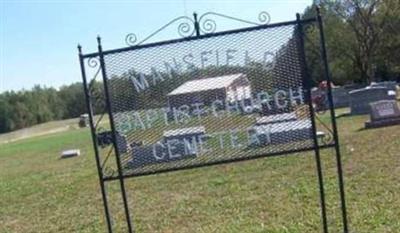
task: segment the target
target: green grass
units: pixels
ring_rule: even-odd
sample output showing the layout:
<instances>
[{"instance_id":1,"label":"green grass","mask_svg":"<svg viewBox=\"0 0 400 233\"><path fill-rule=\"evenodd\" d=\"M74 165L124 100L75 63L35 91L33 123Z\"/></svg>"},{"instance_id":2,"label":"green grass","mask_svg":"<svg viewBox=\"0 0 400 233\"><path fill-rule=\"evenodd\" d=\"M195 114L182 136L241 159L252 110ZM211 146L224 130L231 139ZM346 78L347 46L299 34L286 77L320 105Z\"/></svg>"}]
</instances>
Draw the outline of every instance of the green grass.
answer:
<instances>
[{"instance_id":1,"label":"green grass","mask_svg":"<svg viewBox=\"0 0 400 233\"><path fill-rule=\"evenodd\" d=\"M313 153L302 153L295 156L268 158L130 179L126 180L129 204L137 232L274 232L278 233L293 232L321 232L318 188ZM34 232L106 232L106 227L96 168L89 131L85 129L72 129L67 131L25 139L0 145L0 232L21 233ZM338 119L345 177L349 219L351 232L364 233L374 233L399 232L400 224L400 126L396 126L367 130L361 130L368 116L342 117ZM330 232L340 232L340 210L334 153L330 150L323 150L322 155L326 185ZM115 232L126 232L118 182L107 183L113 217ZM80 148L82 153L81 157L59 160L60 151L69 148Z\"/></svg>"},{"instance_id":2,"label":"green grass","mask_svg":"<svg viewBox=\"0 0 400 233\"><path fill-rule=\"evenodd\" d=\"M19 140L26 139L34 137L41 136L53 133L64 132L66 131L79 129L78 123L80 118L73 118L71 119L55 121L52 121L40 124L27 128L16 130L12 132L0 134L0 144L19 141ZM104 116L101 123L102 127L108 121L108 117ZM96 120L99 119L100 115L95 117Z\"/></svg>"}]
</instances>

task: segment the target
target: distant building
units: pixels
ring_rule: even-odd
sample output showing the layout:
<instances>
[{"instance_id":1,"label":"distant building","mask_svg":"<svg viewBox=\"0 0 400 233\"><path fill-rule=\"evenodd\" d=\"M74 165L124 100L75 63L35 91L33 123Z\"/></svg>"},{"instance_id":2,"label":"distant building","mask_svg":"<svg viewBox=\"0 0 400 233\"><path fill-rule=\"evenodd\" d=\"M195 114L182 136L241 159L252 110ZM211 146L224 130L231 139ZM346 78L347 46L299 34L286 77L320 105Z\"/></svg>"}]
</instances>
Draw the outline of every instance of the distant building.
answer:
<instances>
[{"instance_id":1,"label":"distant building","mask_svg":"<svg viewBox=\"0 0 400 233\"><path fill-rule=\"evenodd\" d=\"M78 123L80 128L83 128L88 126L89 124L89 115L87 114L81 114L79 119L79 123Z\"/></svg>"},{"instance_id":2,"label":"distant building","mask_svg":"<svg viewBox=\"0 0 400 233\"><path fill-rule=\"evenodd\" d=\"M188 81L183 84L168 94L168 104L170 108L177 107L184 105L189 105L197 103L201 103L205 105L210 105L213 101L218 100L224 101L226 103L237 101L240 101L251 98L251 86L249 81L245 74L240 73L236 74L214 77L197 79Z\"/></svg>"}]
</instances>

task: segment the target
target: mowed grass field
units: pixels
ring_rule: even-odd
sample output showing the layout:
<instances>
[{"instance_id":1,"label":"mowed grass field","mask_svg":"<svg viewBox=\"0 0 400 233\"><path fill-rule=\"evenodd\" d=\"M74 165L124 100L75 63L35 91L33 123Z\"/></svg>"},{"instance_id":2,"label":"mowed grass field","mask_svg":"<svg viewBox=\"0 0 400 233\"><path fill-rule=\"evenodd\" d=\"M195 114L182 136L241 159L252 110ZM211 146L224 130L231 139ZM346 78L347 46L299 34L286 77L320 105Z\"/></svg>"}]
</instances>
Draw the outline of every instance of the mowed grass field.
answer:
<instances>
[{"instance_id":1,"label":"mowed grass field","mask_svg":"<svg viewBox=\"0 0 400 233\"><path fill-rule=\"evenodd\" d=\"M128 179L126 181L129 204L134 226L137 232L164 232L168 233L191 232L264 232L288 233L322 232L319 203L319 195L313 152L259 159L249 161ZM72 232L106 232L104 213L89 130L71 128L70 130L0 144L0 233ZM355 117L342 117L338 119L345 178L350 232L377 233L400 232L400 125L376 129L362 130L368 115ZM326 148L322 153L330 232L341 232L341 220L334 151ZM107 187L115 232L126 232L120 192L118 182L109 182ZM81 157L59 160L61 150L75 148L81 149Z\"/></svg>"}]
</instances>

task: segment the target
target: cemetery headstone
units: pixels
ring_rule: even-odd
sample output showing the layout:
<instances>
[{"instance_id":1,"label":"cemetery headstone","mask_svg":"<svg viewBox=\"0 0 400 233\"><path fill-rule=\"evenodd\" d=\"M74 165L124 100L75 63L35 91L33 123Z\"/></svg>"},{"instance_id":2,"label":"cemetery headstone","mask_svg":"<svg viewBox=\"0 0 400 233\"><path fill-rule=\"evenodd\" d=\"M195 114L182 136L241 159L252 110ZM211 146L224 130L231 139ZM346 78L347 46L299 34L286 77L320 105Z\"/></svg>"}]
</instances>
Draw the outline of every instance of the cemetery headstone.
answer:
<instances>
[{"instance_id":1,"label":"cemetery headstone","mask_svg":"<svg viewBox=\"0 0 400 233\"><path fill-rule=\"evenodd\" d=\"M339 108L348 107L350 103L349 97L349 93L347 89L343 87L336 87L332 89L333 103L333 104L335 108Z\"/></svg>"},{"instance_id":2,"label":"cemetery headstone","mask_svg":"<svg viewBox=\"0 0 400 233\"><path fill-rule=\"evenodd\" d=\"M311 120L295 120L297 121L275 122L277 123L268 124L254 125L248 129L250 135L256 135L258 139L253 142L250 146L264 146L270 144L280 144L294 142L303 140L307 140L312 138L311 124Z\"/></svg>"},{"instance_id":3,"label":"cemetery headstone","mask_svg":"<svg viewBox=\"0 0 400 233\"><path fill-rule=\"evenodd\" d=\"M80 155L80 150L78 149L70 149L72 150L68 150L62 151L61 156L62 159L67 158L78 156Z\"/></svg>"},{"instance_id":4,"label":"cemetery headstone","mask_svg":"<svg viewBox=\"0 0 400 233\"><path fill-rule=\"evenodd\" d=\"M343 85L343 89L344 88L349 92L354 90L361 89L365 88L367 86L364 84L345 84L347 85Z\"/></svg>"},{"instance_id":5,"label":"cemetery headstone","mask_svg":"<svg viewBox=\"0 0 400 233\"><path fill-rule=\"evenodd\" d=\"M391 95L390 91L386 88L380 87L369 87L371 88L366 88L355 90L349 92L350 98L350 103L351 113L352 115L367 114L370 112L370 107L369 105L370 103L382 100L393 100L395 99L395 95Z\"/></svg>"},{"instance_id":6,"label":"cemetery headstone","mask_svg":"<svg viewBox=\"0 0 400 233\"><path fill-rule=\"evenodd\" d=\"M396 91L397 83L394 81L385 81L383 82L377 82L371 83L370 87L383 87L393 91Z\"/></svg>"},{"instance_id":7,"label":"cemetery headstone","mask_svg":"<svg viewBox=\"0 0 400 233\"><path fill-rule=\"evenodd\" d=\"M99 146L103 148L113 143L113 136L111 131L105 131L97 134L97 142ZM117 146L120 153L126 153L128 149L128 144L125 136L120 133L117 130L116 134Z\"/></svg>"},{"instance_id":8,"label":"cemetery headstone","mask_svg":"<svg viewBox=\"0 0 400 233\"><path fill-rule=\"evenodd\" d=\"M374 102L370 104L370 116L371 120L365 123L365 127L367 128L380 127L393 125L400 124L400 110L398 105L396 101L394 100L384 100L380 101Z\"/></svg>"}]
</instances>

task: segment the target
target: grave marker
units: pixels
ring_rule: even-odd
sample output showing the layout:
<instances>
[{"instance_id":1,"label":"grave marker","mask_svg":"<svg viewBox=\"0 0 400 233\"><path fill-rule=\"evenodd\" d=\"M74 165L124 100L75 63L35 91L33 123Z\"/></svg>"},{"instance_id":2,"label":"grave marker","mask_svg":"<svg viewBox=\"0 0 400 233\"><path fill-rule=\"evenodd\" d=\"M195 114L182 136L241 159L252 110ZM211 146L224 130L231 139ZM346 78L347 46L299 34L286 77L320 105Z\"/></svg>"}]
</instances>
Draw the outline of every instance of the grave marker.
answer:
<instances>
[{"instance_id":1,"label":"grave marker","mask_svg":"<svg viewBox=\"0 0 400 233\"><path fill-rule=\"evenodd\" d=\"M384 100L380 101L374 102L370 104L370 121L366 122L365 125L366 128L370 128L388 126L393 125L400 124L400 110L398 105L396 101L394 100Z\"/></svg>"},{"instance_id":2,"label":"grave marker","mask_svg":"<svg viewBox=\"0 0 400 233\"><path fill-rule=\"evenodd\" d=\"M369 104L376 101L385 100L394 100L395 96L391 95L390 90L386 88L382 87L372 87L370 88L366 88L355 90L349 92L350 98L350 102L351 114L354 115L364 114L368 114L370 110L370 108Z\"/></svg>"},{"instance_id":3,"label":"grave marker","mask_svg":"<svg viewBox=\"0 0 400 233\"><path fill-rule=\"evenodd\" d=\"M70 149L72 150L68 150L62 151L61 156L62 159L66 158L75 157L80 155L80 150L78 149Z\"/></svg>"}]
</instances>

